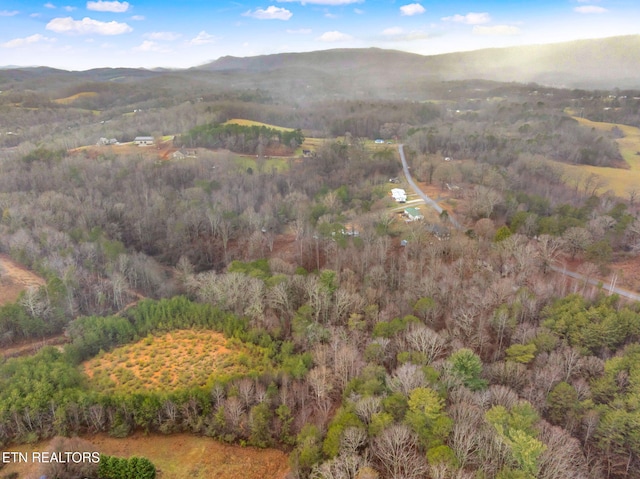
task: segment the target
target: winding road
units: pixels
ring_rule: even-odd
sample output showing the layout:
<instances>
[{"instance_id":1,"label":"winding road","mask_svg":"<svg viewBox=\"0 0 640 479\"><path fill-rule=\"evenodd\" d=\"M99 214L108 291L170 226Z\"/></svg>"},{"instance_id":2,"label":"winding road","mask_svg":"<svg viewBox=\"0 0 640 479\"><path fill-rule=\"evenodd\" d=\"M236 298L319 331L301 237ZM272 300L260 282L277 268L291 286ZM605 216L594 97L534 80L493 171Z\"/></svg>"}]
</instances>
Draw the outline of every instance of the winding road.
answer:
<instances>
[{"instance_id":1,"label":"winding road","mask_svg":"<svg viewBox=\"0 0 640 479\"><path fill-rule=\"evenodd\" d=\"M440 214L443 212L443 208L439 206L437 202L426 195L417 185L413 180L410 174L409 169L404 152L403 144L399 144L398 148L402 163L404 174L409 184L416 194L422 198L426 204L430 206ZM450 224L453 224L456 229L461 230L462 227L458 221L448 212Z\"/></svg>"},{"instance_id":2,"label":"winding road","mask_svg":"<svg viewBox=\"0 0 640 479\"><path fill-rule=\"evenodd\" d=\"M640 294L613 286L606 287L603 281L598 279L589 278L576 272L570 271L563 267L552 266L549 268L555 272L574 279L586 282L588 284L596 286L601 286L603 290L636 301L640 301ZM417 185L413 180L410 174L403 148L404 144L399 144L398 147L403 167L404 174L409 184L416 194L422 198L426 204L430 206L441 214L443 210L436 202L425 194ZM458 230L462 230L462 226L449 213L449 220Z\"/></svg>"},{"instance_id":3,"label":"winding road","mask_svg":"<svg viewBox=\"0 0 640 479\"><path fill-rule=\"evenodd\" d=\"M609 286L600 279L589 278L576 272L570 271L563 267L554 266L553 265L549 268L558 273L574 279L586 282L588 284L595 286L600 286L603 291L607 291L610 294L614 293L620 296L636 301L640 301L640 294L627 290L613 286Z\"/></svg>"}]
</instances>

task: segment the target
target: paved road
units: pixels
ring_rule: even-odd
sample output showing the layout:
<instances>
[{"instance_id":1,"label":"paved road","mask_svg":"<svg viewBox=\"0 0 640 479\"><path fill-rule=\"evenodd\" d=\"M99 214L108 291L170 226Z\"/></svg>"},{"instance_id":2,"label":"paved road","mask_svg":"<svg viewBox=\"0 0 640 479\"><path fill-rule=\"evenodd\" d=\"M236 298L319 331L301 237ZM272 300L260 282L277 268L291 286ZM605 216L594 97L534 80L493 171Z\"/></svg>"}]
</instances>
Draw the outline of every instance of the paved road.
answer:
<instances>
[{"instance_id":1,"label":"paved road","mask_svg":"<svg viewBox=\"0 0 640 479\"><path fill-rule=\"evenodd\" d=\"M578 280L585 281L589 284L596 286L602 286L603 291L609 291L623 297L636 301L640 301L640 294L616 287L611 288L603 283L599 280L585 277L585 276L558 266L550 266L553 271ZM443 210L437 203L423 192L420 189L411 177L402 144L398 146L403 166L403 170L406 178L409 184L415 192L423 199L425 203L433 208L440 214ZM449 220L458 230L462 229L462 226L449 214Z\"/></svg>"},{"instance_id":2,"label":"paved road","mask_svg":"<svg viewBox=\"0 0 640 479\"><path fill-rule=\"evenodd\" d=\"M587 282L589 284L596 286L601 286L603 291L608 291L635 301L640 301L640 294L616 287L612 288L601 280L586 277L576 272L570 271L563 267L551 266L551 269L556 272L575 279Z\"/></svg>"},{"instance_id":3,"label":"paved road","mask_svg":"<svg viewBox=\"0 0 640 479\"><path fill-rule=\"evenodd\" d=\"M426 204L430 206L434 209L440 214L443 212L443 208L438 205L438 203L426 195L417 185L413 180L410 174L409 169L404 152L403 148L403 144L399 144L398 147L403 167L404 174L409 184L412 188L416 194L417 194L423 199ZM449 215L449 220L454 226L454 227L459 230L463 228L452 215L447 212Z\"/></svg>"}]
</instances>

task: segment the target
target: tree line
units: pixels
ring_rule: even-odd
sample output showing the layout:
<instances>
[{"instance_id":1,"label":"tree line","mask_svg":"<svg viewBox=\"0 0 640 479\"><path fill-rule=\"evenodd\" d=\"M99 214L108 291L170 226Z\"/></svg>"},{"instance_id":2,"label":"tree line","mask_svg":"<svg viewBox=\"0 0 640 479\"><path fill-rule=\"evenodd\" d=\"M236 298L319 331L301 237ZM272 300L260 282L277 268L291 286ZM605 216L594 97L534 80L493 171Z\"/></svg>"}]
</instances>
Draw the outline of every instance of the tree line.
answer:
<instances>
[{"instance_id":1,"label":"tree line","mask_svg":"<svg viewBox=\"0 0 640 479\"><path fill-rule=\"evenodd\" d=\"M290 153L303 143L304 137L300 129L290 130L285 130L255 125L248 126L236 124L209 124L195 127L181 137L180 142L188 147L222 148L241 153L262 154L270 148L281 145Z\"/></svg>"}]
</instances>

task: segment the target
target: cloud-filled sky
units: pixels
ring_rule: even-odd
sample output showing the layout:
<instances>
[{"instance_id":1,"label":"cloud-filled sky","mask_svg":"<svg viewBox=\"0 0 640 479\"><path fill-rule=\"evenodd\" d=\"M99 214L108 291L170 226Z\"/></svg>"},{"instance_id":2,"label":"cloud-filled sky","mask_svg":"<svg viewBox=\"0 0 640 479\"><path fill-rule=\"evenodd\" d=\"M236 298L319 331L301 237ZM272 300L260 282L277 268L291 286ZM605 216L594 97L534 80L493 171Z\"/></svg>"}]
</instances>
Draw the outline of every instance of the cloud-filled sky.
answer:
<instances>
[{"instance_id":1,"label":"cloud-filled sky","mask_svg":"<svg viewBox=\"0 0 640 479\"><path fill-rule=\"evenodd\" d=\"M82 70L99 67L165 67L184 68L199 65L226 55L243 56L339 48L379 47L407 51L426 55L516 45L548 43L640 33L640 2L635 0L526 0L519 2L508 0L467 1L377 0L105 0L75 1L1 0L0 5L0 66L12 65L29 66L42 65L73 70Z\"/></svg>"}]
</instances>

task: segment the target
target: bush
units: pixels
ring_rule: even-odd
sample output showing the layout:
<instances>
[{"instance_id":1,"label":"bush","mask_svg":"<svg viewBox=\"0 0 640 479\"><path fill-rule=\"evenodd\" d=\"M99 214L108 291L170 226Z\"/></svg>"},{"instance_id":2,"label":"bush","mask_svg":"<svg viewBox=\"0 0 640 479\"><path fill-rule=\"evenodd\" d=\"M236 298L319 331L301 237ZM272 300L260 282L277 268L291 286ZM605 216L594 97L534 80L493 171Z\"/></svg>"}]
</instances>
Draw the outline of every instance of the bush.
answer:
<instances>
[{"instance_id":1,"label":"bush","mask_svg":"<svg viewBox=\"0 0 640 479\"><path fill-rule=\"evenodd\" d=\"M156 469L153 463L146 458L133 456L128 459L101 454L100 459L100 464L98 470L98 475L99 479L155 479L156 475Z\"/></svg>"}]
</instances>

